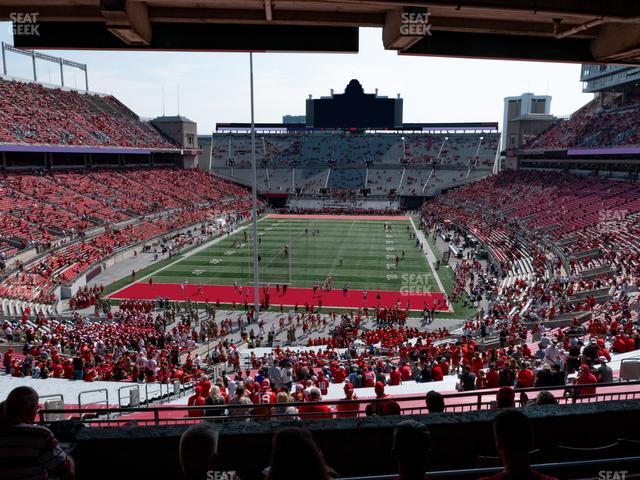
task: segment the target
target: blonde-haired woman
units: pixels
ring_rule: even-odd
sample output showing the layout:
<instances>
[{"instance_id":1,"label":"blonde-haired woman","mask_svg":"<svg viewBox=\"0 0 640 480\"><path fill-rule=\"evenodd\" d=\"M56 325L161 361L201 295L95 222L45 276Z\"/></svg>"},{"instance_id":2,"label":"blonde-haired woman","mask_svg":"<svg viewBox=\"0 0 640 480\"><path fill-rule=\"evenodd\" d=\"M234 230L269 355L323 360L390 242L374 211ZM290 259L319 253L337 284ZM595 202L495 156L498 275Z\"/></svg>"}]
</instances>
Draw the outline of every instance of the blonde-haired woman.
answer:
<instances>
[{"instance_id":1,"label":"blonde-haired woman","mask_svg":"<svg viewBox=\"0 0 640 480\"><path fill-rule=\"evenodd\" d=\"M225 412L224 408L221 407L225 405L225 400L221 393L220 387L216 385L213 385L210 390L210 395L205 401L205 405L210 406L219 407L217 408L212 408L204 410L207 417L219 417L224 416Z\"/></svg>"},{"instance_id":2,"label":"blonde-haired woman","mask_svg":"<svg viewBox=\"0 0 640 480\"><path fill-rule=\"evenodd\" d=\"M289 395L285 392L279 392L276 397L276 406L272 412L274 416L272 419L273 421L294 420L298 420L298 410L293 406L288 404L291 402Z\"/></svg>"}]
</instances>

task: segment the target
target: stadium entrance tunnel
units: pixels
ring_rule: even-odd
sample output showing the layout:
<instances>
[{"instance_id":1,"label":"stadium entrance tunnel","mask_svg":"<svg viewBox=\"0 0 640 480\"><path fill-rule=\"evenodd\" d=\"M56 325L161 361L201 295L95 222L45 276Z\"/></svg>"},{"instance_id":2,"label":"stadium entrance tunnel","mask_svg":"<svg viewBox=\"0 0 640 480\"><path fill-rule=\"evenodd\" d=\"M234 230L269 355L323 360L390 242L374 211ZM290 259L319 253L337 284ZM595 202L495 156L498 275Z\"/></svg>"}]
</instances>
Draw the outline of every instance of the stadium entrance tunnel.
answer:
<instances>
[{"instance_id":1,"label":"stadium entrance tunnel","mask_svg":"<svg viewBox=\"0 0 640 480\"><path fill-rule=\"evenodd\" d=\"M393 427L404 419L413 419L425 423L431 431L432 449L429 471L471 468L477 466L477 456L495 456L492 422L498 410L485 410L460 413L393 416L301 422L227 422L216 425L220 432L218 469L226 471L236 471L242 480L261 479L263 469L269 465L274 431L282 427L302 424L311 430L327 461L342 477L389 474L397 471L391 452ZM138 427L133 424L119 428L97 428L87 427L66 438L59 431L71 431L62 423L52 425L60 441L71 441L76 444L73 454L78 466L78 478L104 479L123 478L123 472L133 465L147 478L178 478L178 442L187 425ZM596 447L613 443L619 438L640 440L637 428L637 419L640 414L640 400L599 402L557 406L527 406L524 410L531 419L534 432L534 448L541 450L541 464L558 460L555 454L557 446Z\"/></svg>"}]
</instances>

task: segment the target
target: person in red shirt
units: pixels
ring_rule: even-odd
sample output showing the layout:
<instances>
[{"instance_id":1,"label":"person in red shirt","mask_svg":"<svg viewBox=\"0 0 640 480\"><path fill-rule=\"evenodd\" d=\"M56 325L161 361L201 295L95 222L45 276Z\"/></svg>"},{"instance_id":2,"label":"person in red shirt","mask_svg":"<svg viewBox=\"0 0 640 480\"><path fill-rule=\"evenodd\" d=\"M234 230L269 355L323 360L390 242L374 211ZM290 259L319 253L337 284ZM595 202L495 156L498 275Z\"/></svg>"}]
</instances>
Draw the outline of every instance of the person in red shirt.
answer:
<instances>
[{"instance_id":1,"label":"person in red shirt","mask_svg":"<svg viewBox=\"0 0 640 480\"><path fill-rule=\"evenodd\" d=\"M432 377L432 381L442 381L444 377L440 364L434 362L431 372Z\"/></svg>"},{"instance_id":2,"label":"person in red shirt","mask_svg":"<svg viewBox=\"0 0 640 480\"><path fill-rule=\"evenodd\" d=\"M91 365L85 370L84 375L84 381L91 382L95 381L96 374L96 370Z\"/></svg>"},{"instance_id":3,"label":"person in red shirt","mask_svg":"<svg viewBox=\"0 0 640 480\"><path fill-rule=\"evenodd\" d=\"M450 366L449 364L444 357L442 357L439 362L438 364L442 372L443 376L445 376L449 374L449 370Z\"/></svg>"},{"instance_id":4,"label":"person in red shirt","mask_svg":"<svg viewBox=\"0 0 640 480\"><path fill-rule=\"evenodd\" d=\"M72 363L70 360L67 360L63 367L64 373L64 378L69 379L75 378L74 377L74 371Z\"/></svg>"},{"instance_id":5,"label":"person in red shirt","mask_svg":"<svg viewBox=\"0 0 640 480\"><path fill-rule=\"evenodd\" d=\"M301 384L296 384L295 386L295 390L292 394L292 398L294 403L304 402L306 399L304 393L304 386Z\"/></svg>"},{"instance_id":6,"label":"person in red shirt","mask_svg":"<svg viewBox=\"0 0 640 480\"><path fill-rule=\"evenodd\" d=\"M389 385L393 386L400 385L401 383L401 373L397 368L396 366L392 366L391 370L390 375Z\"/></svg>"},{"instance_id":7,"label":"person in red shirt","mask_svg":"<svg viewBox=\"0 0 640 480\"><path fill-rule=\"evenodd\" d=\"M64 371L63 372L63 367L61 363L57 362L58 363L54 363L52 373L53 378L62 378Z\"/></svg>"},{"instance_id":8,"label":"person in red shirt","mask_svg":"<svg viewBox=\"0 0 640 480\"><path fill-rule=\"evenodd\" d=\"M408 364L409 363L405 361L399 369L402 381L407 381L411 380L411 369Z\"/></svg>"},{"instance_id":9,"label":"person in red shirt","mask_svg":"<svg viewBox=\"0 0 640 480\"><path fill-rule=\"evenodd\" d=\"M383 416L385 409L385 403L391 398L384 391L384 384L381 382L376 382L375 387L376 399L366 406L365 412L367 416Z\"/></svg>"},{"instance_id":10,"label":"person in red shirt","mask_svg":"<svg viewBox=\"0 0 640 480\"><path fill-rule=\"evenodd\" d=\"M576 385L593 385L597 383L597 380L595 376L588 365L584 364L580 366L579 374L576 381ZM596 386L589 386L577 389L576 390L576 395L596 395Z\"/></svg>"},{"instance_id":11,"label":"person in red shirt","mask_svg":"<svg viewBox=\"0 0 640 480\"><path fill-rule=\"evenodd\" d=\"M205 398L209 396L211 385L209 378L207 375L203 375L201 380L199 384L202 390L202 396Z\"/></svg>"},{"instance_id":12,"label":"person in red shirt","mask_svg":"<svg viewBox=\"0 0 640 480\"><path fill-rule=\"evenodd\" d=\"M357 417L360 407L359 403L346 403L338 402L336 405L336 418L342 418ZM358 398L355 394L353 385L348 381L344 386L345 400L355 400Z\"/></svg>"},{"instance_id":13,"label":"person in red shirt","mask_svg":"<svg viewBox=\"0 0 640 480\"><path fill-rule=\"evenodd\" d=\"M345 379L347 375L346 376L346 371L344 367L339 367L332 371L333 375L334 383L338 384L342 383Z\"/></svg>"},{"instance_id":14,"label":"person in red shirt","mask_svg":"<svg viewBox=\"0 0 640 480\"><path fill-rule=\"evenodd\" d=\"M323 372L319 372L318 375L318 379L317 386L320 390L322 395L327 395L328 391L329 383L328 379L325 376Z\"/></svg>"},{"instance_id":15,"label":"person in red shirt","mask_svg":"<svg viewBox=\"0 0 640 480\"><path fill-rule=\"evenodd\" d=\"M373 372L371 367L368 367L366 372L364 374L364 386L367 387L374 387L375 383L375 375Z\"/></svg>"},{"instance_id":16,"label":"person in red shirt","mask_svg":"<svg viewBox=\"0 0 640 480\"><path fill-rule=\"evenodd\" d=\"M534 372L531 369L529 364L525 364L524 368L523 368L518 371L517 378L516 388L528 388L533 387L535 378Z\"/></svg>"},{"instance_id":17,"label":"person in red shirt","mask_svg":"<svg viewBox=\"0 0 640 480\"><path fill-rule=\"evenodd\" d=\"M471 363L471 365L473 373L477 376L480 369L482 369L484 364L479 352L476 352L473 357Z\"/></svg>"},{"instance_id":18,"label":"person in red shirt","mask_svg":"<svg viewBox=\"0 0 640 480\"><path fill-rule=\"evenodd\" d=\"M202 394L202 390L200 386L195 386L195 394L189 397L187 405L190 406L204 406L206 402ZM187 412L189 417L198 417L203 416L203 410L199 409L189 409Z\"/></svg>"},{"instance_id":19,"label":"person in red shirt","mask_svg":"<svg viewBox=\"0 0 640 480\"><path fill-rule=\"evenodd\" d=\"M486 374L486 388L497 388L499 383L499 373L496 368L495 364L491 363L489 367L489 371Z\"/></svg>"},{"instance_id":20,"label":"person in red shirt","mask_svg":"<svg viewBox=\"0 0 640 480\"><path fill-rule=\"evenodd\" d=\"M334 417L331 408L327 405L317 403L322 400L320 389L313 387L310 392L310 397L309 401L305 407L304 416L301 416L302 419L316 420L321 419L328 419Z\"/></svg>"},{"instance_id":21,"label":"person in red shirt","mask_svg":"<svg viewBox=\"0 0 640 480\"><path fill-rule=\"evenodd\" d=\"M616 353L625 353L627 350L627 345L625 336L623 334L619 334L615 336L615 338L614 342L612 346L612 351Z\"/></svg>"},{"instance_id":22,"label":"person in red shirt","mask_svg":"<svg viewBox=\"0 0 640 480\"><path fill-rule=\"evenodd\" d=\"M626 350L627 352L631 352L635 350L635 339L632 337L627 337L626 342ZM630 323L629 321L628 324Z\"/></svg>"},{"instance_id":23,"label":"person in red shirt","mask_svg":"<svg viewBox=\"0 0 640 480\"><path fill-rule=\"evenodd\" d=\"M263 379L260 385L260 389L255 391L254 390L252 401L256 405L276 404L276 395L270 388L270 381L267 379ZM267 407L255 407L255 416L266 416L270 409Z\"/></svg>"},{"instance_id":24,"label":"person in red shirt","mask_svg":"<svg viewBox=\"0 0 640 480\"><path fill-rule=\"evenodd\" d=\"M485 374L483 370L480 370L476 378L476 389L480 390L483 389L487 388L486 385L486 378Z\"/></svg>"},{"instance_id":25,"label":"person in red shirt","mask_svg":"<svg viewBox=\"0 0 640 480\"><path fill-rule=\"evenodd\" d=\"M545 475L532 469L530 465L529 452L532 447L532 428L529 419L522 411L513 409L506 409L496 415L493 426L496 448L503 464L503 471L490 477L481 478L481 480L557 480L556 478Z\"/></svg>"}]
</instances>

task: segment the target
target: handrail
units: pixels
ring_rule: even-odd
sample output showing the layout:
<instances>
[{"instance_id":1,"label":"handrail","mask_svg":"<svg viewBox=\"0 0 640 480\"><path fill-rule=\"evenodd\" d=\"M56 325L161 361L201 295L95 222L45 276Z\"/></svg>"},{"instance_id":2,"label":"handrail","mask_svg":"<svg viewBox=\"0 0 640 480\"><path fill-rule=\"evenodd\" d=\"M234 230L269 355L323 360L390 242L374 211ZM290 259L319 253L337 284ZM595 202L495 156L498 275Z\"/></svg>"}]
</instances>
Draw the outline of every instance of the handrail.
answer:
<instances>
[{"instance_id":1,"label":"handrail","mask_svg":"<svg viewBox=\"0 0 640 480\"><path fill-rule=\"evenodd\" d=\"M144 402L147 406L149 404L151 400L149 394L149 386L158 385L157 383L146 383L144 384L145 392L145 398ZM162 394L162 390L161 383L159 389L160 395L156 398L161 398ZM150 393L154 393L155 392L153 391ZM154 391L157 392L158 392L158 390Z\"/></svg>"},{"instance_id":2,"label":"handrail","mask_svg":"<svg viewBox=\"0 0 640 480\"><path fill-rule=\"evenodd\" d=\"M539 464L533 464L531 467L537 471L559 473L559 471L566 471L570 472L587 467L607 467L606 469L611 471L615 470L612 466L623 464L640 464L640 456L634 456L632 457L622 457L576 461L543 463ZM502 471L504 467L488 467L484 468L478 468L432 471L427 471L424 475L428 478L455 478L463 476L476 478L498 473ZM397 474L385 474L381 475L352 477L342 477L336 480L389 480L397 478Z\"/></svg>"},{"instance_id":3,"label":"handrail","mask_svg":"<svg viewBox=\"0 0 640 480\"><path fill-rule=\"evenodd\" d=\"M135 413L152 413L157 422L180 423L187 419L232 419L245 420L249 418L276 418L280 417L291 418L292 414L275 414L272 409L283 404L253 404L247 405L227 404L216 406L211 405L199 406L182 405L170 406L159 406L135 408L128 407L84 408L61 410L48 410L42 409L40 413L57 413L106 414L108 419L110 414L125 415ZM591 395L578 395L579 390L586 385L565 385L545 388L536 387L513 390L517 393L536 393L544 390L553 392L562 390L562 396L557 397L560 404L579 403L583 400L590 402L635 399L640 398L640 387L637 391L602 392ZM443 395L445 406L445 413L453 413L463 411L474 411L492 408L497 390L487 390L454 393ZM334 415L340 418L340 414L347 416L363 416L364 414L360 407L377 402L374 397L352 400L334 400L311 402L316 405L334 406L338 404L355 406L351 411L326 413L327 418ZM401 406L405 402L425 401L425 395L415 395L403 397L388 397L387 401L396 401L400 406L401 414L417 414L427 411L426 403L419 406ZM207 417L203 416L166 419L161 418L160 414L164 412L200 411L204 414L208 411L222 411L222 416L227 411L230 415L221 417ZM588 385L599 389L624 386L640 386L640 381L630 381ZM308 417L316 418L323 417L323 413L302 411L296 415L301 418ZM259 408L263 413L234 416L232 412L237 409L252 412ZM446 399L461 399L469 398L469 402L447 405ZM310 402L293 402L285 405L295 407L308 407ZM87 423L112 423L108 420L88 420ZM101 389L82 393L82 394L106 390ZM192 385L185 388L192 388Z\"/></svg>"},{"instance_id":4,"label":"handrail","mask_svg":"<svg viewBox=\"0 0 640 480\"><path fill-rule=\"evenodd\" d=\"M58 399L64 403L64 395L62 394L51 394L47 395L39 395L39 403L45 403L40 401L44 399L49 399L53 398Z\"/></svg>"},{"instance_id":5,"label":"handrail","mask_svg":"<svg viewBox=\"0 0 640 480\"><path fill-rule=\"evenodd\" d=\"M82 396L90 393L105 392L106 396L106 400L102 401L91 402L86 405L92 405L101 403L105 403L108 408L109 404L109 393L108 389L104 388L100 389L99 389L84 391L79 393L78 396L78 406L80 410L84 410L86 413L86 409L82 409L82 405L81 398Z\"/></svg>"},{"instance_id":6,"label":"handrail","mask_svg":"<svg viewBox=\"0 0 640 480\"><path fill-rule=\"evenodd\" d=\"M122 401L122 391L126 389L129 389L129 396L131 395L130 391L136 389L138 390L138 393L140 393L140 388L139 384L134 384L136 385L126 385L118 388L118 404L121 408L123 406Z\"/></svg>"}]
</instances>

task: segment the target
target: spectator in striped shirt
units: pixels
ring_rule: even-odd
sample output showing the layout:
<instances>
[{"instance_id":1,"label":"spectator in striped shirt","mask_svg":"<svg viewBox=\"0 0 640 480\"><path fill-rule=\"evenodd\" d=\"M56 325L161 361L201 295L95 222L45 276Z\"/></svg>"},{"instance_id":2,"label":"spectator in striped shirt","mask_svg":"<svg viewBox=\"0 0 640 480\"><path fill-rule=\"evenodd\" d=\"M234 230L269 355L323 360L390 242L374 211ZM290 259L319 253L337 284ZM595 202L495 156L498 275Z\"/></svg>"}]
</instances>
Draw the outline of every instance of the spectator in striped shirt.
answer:
<instances>
[{"instance_id":1,"label":"spectator in striped shirt","mask_svg":"<svg viewBox=\"0 0 640 480\"><path fill-rule=\"evenodd\" d=\"M73 460L59 445L57 440L48 428L33 423L38 409L38 394L32 388L25 386L15 388L10 392L5 401L0 404L0 477L4 480L18 479L23 480L39 480L50 475L63 480L74 479L75 468Z\"/></svg>"}]
</instances>

